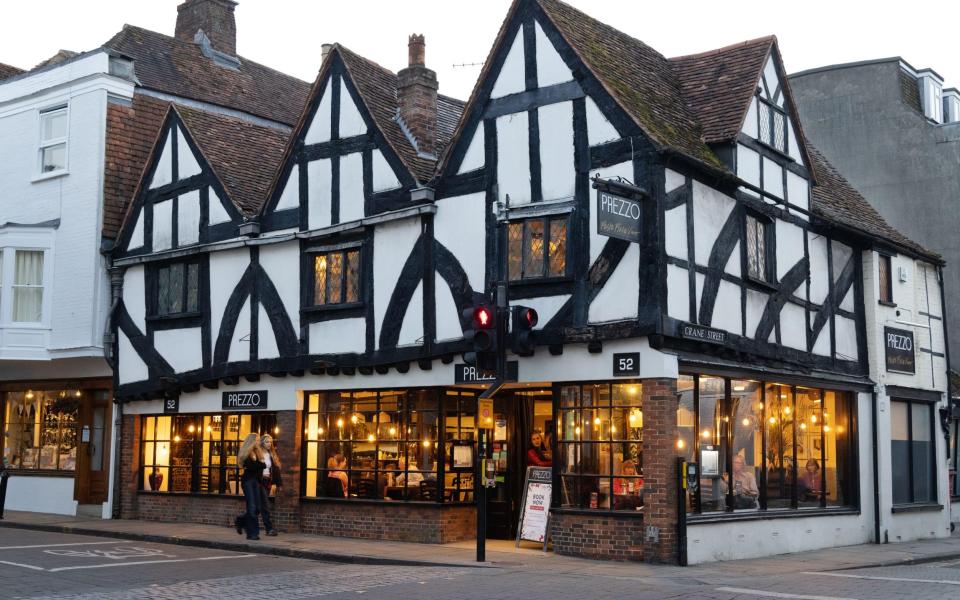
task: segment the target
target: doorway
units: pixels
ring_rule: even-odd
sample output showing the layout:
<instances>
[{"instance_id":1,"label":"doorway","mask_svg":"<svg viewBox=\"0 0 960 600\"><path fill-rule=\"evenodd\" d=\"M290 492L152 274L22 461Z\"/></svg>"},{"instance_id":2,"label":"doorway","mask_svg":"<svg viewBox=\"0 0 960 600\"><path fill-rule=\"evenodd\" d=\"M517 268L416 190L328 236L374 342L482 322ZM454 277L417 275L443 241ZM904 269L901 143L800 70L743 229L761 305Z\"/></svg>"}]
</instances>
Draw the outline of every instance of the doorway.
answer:
<instances>
[{"instance_id":1,"label":"doorway","mask_svg":"<svg viewBox=\"0 0 960 600\"><path fill-rule=\"evenodd\" d=\"M79 410L79 438L77 446L77 459L75 485L75 499L80 505L101 504L107 501L109 480L111 406L109 393L104 391L85 391Z\"/></svg>"},{"instance_id":2,"label":"doorway","mask_svg":"<svg viewBox=\"0 0 960 600\"><path fill-rule=\"evenodd\" d=\"M521 508L524 480L528 463L527 453L531 446L531 439L534 433L539 433L547 449L545 456L549 460L553 437L547 435L555 430L553 419L553 392L551 388L505 390L494 400L495 425L491 442L487 451L489 457L496 461L496 486L487 493L487 537L491 539L514 539Z\"/></svg>"}]
</instances>

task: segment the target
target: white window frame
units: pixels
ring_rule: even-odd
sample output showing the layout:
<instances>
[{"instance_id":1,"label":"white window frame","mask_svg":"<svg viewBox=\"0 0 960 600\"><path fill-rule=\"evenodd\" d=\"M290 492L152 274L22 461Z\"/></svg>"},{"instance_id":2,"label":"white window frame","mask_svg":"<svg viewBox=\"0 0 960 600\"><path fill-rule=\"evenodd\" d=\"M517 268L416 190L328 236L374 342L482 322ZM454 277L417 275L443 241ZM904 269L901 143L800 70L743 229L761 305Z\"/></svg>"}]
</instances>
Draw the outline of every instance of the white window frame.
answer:
<instances>
[{"instance_id":1,"label":"white window frame","mask_svg":"<svg viewBox=\"0 0 960 600\"><path fill-rule=\"evenodd\" d=\"M46 268L48 258L45 249L29 248L8 248L7 252L13 254L13 265L8 296L10 307L10 321L13 326L36 326L44 323L46 316L46 292L47 287ZM24 289L35 289L39 288L41 290L40 319L36 321L15 321L12 312L17 288ZM23 252L39 252L42 257L42 264L41 281L39 285L35 284L15 284L16 272L16 261L18 254Z\"/></svg>"},{"instance_id":2,"label":"white window frame","mask_svg":"<svg viewBox=\"0 0 960 600\"><path fill-rule=\"evenodd\" d=\"M45 179L63 175L69 173L69 146L70 112L68 104L64 104L38 110L38 122L37 171L37 179ZM49 115L62 112L66 118L66 135L58 138L44 139L44 118ZM43 159L45 150L62 144L64 148L64 168L51 171L43 172Z\"/></svg>"},{"instance_id":3,"label":"white window frame","mask_svg":"<svg viewBox=\"0 0 960 600\"><path fill-rule=\"evenodd\" d=\"M24 228L13 231L0 231L0 306L0 327L10 330L50 329L52 307L54 264L54 232L48 229L32 228ZM43 276L43 287L44 291L41 306L41 322L17 322L13 320L13 284L15 272L16 253L18 251L38 251L44 253Z\"/></svg>"}]
</instances>

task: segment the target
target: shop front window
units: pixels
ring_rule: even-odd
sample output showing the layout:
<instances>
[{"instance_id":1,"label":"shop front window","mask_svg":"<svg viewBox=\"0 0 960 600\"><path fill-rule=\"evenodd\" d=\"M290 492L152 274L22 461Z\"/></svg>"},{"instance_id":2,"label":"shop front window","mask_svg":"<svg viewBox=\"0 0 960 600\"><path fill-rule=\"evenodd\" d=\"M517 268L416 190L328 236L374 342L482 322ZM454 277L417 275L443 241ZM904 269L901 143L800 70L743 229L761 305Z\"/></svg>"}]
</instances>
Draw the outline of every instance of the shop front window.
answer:
<instances>
[{"instance_id":1,"label":"shop front window","mask_svg":"<svg viewBox=\"0 0 960 600\"><path fill-rule=\"evenodd\" d=\"M59 390L55 391L30 391L8 392L4 394L4 417L3 426L4 452L3 456L4 462L9 468L21 470L76 471L78 434L78 421L80 402L83 392L76 390Z\"/></svg>"},{"instance_id":2,"label":"shop front window","mask_svg":"<svg viewBox=\"0 0 960 600\"><path fill-rule=\"evenodd\" d=\"M893 482L893 505L899 505L933 503L937 501L934 408L933 404L922 402L897 399L891 401L891 446Z\"/></svg>"},{"instance_id":3,"label":"shop front window","mask_svg":"<svg viewBox=\"0 0 960 600\"><path fill-rule=\"evenodd\" d=\"M243 439L250 433L271 434L275 440L278 433L275 414L271 413L244 414L221 413L142 417L141 426L141 466L140 489L157 492L183 492L236 495L243 493L240 485L241 469L237 464L237 454Z\"/></svg>"},{"instance_id":4,"label":"shop front window","mask_svg":"<svg viewBox=\"0 0 960 600\"><path fill-rule=\"evenodd\" d=\"M857 502L855 481L857 474L854 458L855 436L852 428L853 394L783 384L698 375L682 375L678 381L678 403L679 447L694 442L695 448L684 453L688 461L700 465L700 485L688 492L687 511L694 514L787 510L791 509L854 506ZM689 429L698 431L698 436L690 436L685 426L692 414L696 420Z\"/></svg>"},{"instance_id":5,"label":"shop front window","mask_svg":"<svg viewBox=\"0 0 960 600\"><path fill-rule=\"evenodd\" d=\"M627 383L562 386L560 390L560 411L558 427L558 456L553 463L559 468L561 489L560 506L591 509L627 511L638 510L643 506L643 452L642 441L643 421L641 385Z\"/></svg>"},{"instance_id":6,"label":"shop front window","mask_svg":"<svg viewBox=\"0 0 960 600\"><path fill-rule=\"evenodd\" d=\"M412 501L451 502L472 501L472 482L476 403L473 393L427 389L423 390L335 392L310 393L307 397L304 454L304 496L309 497ZM469 455L469 465L463 462Z\"/></svg>"}]
</instances>

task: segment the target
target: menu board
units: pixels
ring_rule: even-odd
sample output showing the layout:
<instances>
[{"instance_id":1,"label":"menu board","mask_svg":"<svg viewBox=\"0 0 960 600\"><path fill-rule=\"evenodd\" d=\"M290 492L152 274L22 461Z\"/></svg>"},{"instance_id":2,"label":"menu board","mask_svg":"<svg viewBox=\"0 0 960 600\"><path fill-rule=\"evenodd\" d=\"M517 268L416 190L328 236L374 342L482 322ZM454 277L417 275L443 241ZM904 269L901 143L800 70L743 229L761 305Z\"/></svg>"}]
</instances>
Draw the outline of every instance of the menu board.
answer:
<instances>
[{"instance_id":1,"label":"menu board","mask_svg":"<svg viewBox=\"0 0 960 600\"><path fill-rule=\"evenodd\" d=\"M522 509L518 526L516 545L519 546L520 540L542 542L546 551L547 544L548 524L552 493L552 469L548 467L539 467L531 466L527 468L524 488Z\"/></svg>"}]
</instances>

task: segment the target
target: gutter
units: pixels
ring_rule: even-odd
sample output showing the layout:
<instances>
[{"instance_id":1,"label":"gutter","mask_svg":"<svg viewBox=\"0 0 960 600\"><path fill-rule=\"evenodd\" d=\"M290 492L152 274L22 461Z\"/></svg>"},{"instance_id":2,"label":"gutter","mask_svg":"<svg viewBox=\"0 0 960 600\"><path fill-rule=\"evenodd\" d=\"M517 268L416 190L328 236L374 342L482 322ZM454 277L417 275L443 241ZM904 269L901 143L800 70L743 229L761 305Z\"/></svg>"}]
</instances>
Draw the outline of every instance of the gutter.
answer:
<instances>
[{"instance_id":1,"label":"gutter","mask_svg":"<svg viewBox=\"0 0 960 600\"><path fill-rule=\"evenodd\" d=\"M873 487L874 497L873 501L874 509L874 543L882 544L880 535L881 525L879 475L878 423L879 418L878 403L878 395L875 386L871 393L871 404L872 410L871 429L871 433L873 456Z\"/></svg>"}]
</instances>

